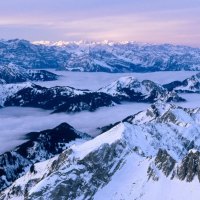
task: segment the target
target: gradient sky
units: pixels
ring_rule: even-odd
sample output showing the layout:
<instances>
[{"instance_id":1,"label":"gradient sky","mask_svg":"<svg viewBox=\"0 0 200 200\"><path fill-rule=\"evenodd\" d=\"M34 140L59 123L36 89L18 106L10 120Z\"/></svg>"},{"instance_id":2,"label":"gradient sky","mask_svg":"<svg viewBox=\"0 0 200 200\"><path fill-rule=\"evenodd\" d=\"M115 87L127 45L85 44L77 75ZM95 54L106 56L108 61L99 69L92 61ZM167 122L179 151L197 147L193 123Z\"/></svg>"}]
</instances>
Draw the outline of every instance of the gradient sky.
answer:
<instances>
[{"instance_id":1,"label":"gradient sky","mask_svg":"<svg viewBox=\"0 0 200 200\"><path fill-rule=\"evenodd\" d=\"M0 38L8 39L15 38L21 38L33 41L38 40L50 40L54 41L61 40L97 40L95 41L108 40L118 41L121 40L128 40L153 43L168 43L183 44L200 47L200 0L112 0L4 0L0 1Z\"/></svg>"}]
</instances>

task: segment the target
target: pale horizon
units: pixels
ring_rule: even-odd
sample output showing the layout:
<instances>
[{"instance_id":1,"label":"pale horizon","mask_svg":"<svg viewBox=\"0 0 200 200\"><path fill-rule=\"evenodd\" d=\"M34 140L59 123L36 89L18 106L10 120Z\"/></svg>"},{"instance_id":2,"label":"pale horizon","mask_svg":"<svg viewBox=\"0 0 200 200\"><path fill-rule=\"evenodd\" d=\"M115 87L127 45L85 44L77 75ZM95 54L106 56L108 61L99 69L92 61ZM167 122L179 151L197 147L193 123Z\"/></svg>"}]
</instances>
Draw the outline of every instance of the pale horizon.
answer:
<instances>
[{"instance_id":1,"label":"pale horizon","mask_svg":"<svg viewBox=\"0 0 200 200\"><path fill-rule=\"evenodd\" d=\"M200 48L200 45L194 45L177 43L161 42L147 42L141 41L123 40L105 40L82 40L58 40L31 40L24 38L0 38L0 40L6 40L4 41L13 40L24 40L28 41L33 44L37 44L50 45L55 44L60 42L67 43L86 43L105 43L106 45L106 41L108 43L134 43L144 45L166 45L183 46L195 48Z\"/></svg>"},{"instance_id":2,"label":"pale horizon","mask_svg":"<svg viewBox=\"0 0 200 200\"><path fill-rule=\"evenodd\" d=\"M175 2L172 0L166 2L141 0L140 2L131 0L124 0L123 2L119 0L84 0L79 2L70 0L51 1L45 0L41 1L37 0L8 0L5 2L0 2L0 38L9 39L18 38L33 41L45 40L50 41L78 41L82 40L97 41L109 40L114 41L133 41L145 43L168 44L183 45L195 47L200 47L200 29L199 25L200 19L200 2L197 0L178 0Z\"/></svg>"}]
</instances>

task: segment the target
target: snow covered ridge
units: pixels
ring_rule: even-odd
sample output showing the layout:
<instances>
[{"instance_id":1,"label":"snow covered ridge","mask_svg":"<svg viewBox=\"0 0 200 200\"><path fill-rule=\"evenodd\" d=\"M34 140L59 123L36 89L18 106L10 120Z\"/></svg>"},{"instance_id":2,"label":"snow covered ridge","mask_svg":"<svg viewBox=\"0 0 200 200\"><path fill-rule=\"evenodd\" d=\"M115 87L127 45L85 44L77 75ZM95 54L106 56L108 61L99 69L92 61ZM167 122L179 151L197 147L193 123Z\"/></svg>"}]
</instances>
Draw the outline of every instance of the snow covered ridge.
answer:
<instances>
[{"instance_id":1,"label":"snow covered ridge","mask_svg":"<svg viewBox=\"0 0 200 200\"><path fill-rule=\"evenodd\" d=\"M33 107L41 108L54 111L52 112L79 112L85 110L93 111L100 107L107 106L113 106L115 103L114 99L109 95L99 92L94 92L86 90L81 90L66 86L67 87L61 87L59 86L50 88L42 87L38 85L31 83L25 83L23 84L4 84L0 85L0 102L2 107L12 106Z\"/></svg>"},{"instance_id":2,"label":"snow covered ridge","mask_svg":"<svg viewBox=\"0 0 200 200\"><path fill-rule=\"evenodd\" d=\"M167 102L174 101L185 101L174 92L168 92L168 90L164 88L160 85L149 80L144 80L141 82L131 76L126 76L128 77L122 77L107 86L103 87L97 91L103 92L119 99L120 100L125 101L125 100L129 101L142 102L148 102L152 103L158 101L163 101Z\"/></svg>"},{"instance_id":3,"label":"snow covered ridge","mask_svg":"<svg viewBox=\"0 0 200 200\"><path fill-rule=\"evenodd\" d=\"M30 83L18 84L6 84L0 85L0 106L5 107L9 106L36 107L46 109L53 110L53 112L79 112L84 110L93 111L100 107L107 106L113 106L122 102L122 101L137 102L144 102L153 103L157 101L170 102L175 102L184 101L184 99L180 97L174 92L169 92L161 86L151 81L147 80L140 82L132 77L123 77L107 86L96 91L83 90L79 90L68 86L64 87L59 86L50 88L42 87L38 85Z\"/></svg>"},{"instance_id":4,"label":"snow covered ridge","mask_svg":"<svg viewBox=\"0 0 200 200\"><path fill-rule=\"evenodd\" d=\"M87 42L83 41L75 42L68 42L64 41L54 42L44 41L31 43L30 41L14 39L16 40L0 40L0 65L7 65L10 63L26 68L51 68L62 69L70 71L105 72L141 72L164 71L195 70L200 70L200 49L184 46L178 46L166 44L157 45L155 44L145 44L133 42L111 42L107 41L101 42Z\"/></svg>"},{"instance_id":5,"label":"snow covered ridge","mask_svg":"<svg viewBox=\"0 0 200 200\"><path fill-rule=\"evenodd\" d=\"M175 81L168 84L163 85L163 87L167 88L170 91L175 91L179 93L200 93L200 73L197 74L192 76L182 81Z\"/></svg>"},{"instance_id":6,"label":"snow covered ridge","mask_svg":"<svg viewBox=\"0 0 200 200\"><path fill-rule=\"evenodd\" d=\"M58 75L55 74L47 71L45 70L33 70L27 69L17 66L13 64L9 64L9 65L0 66L0 83L16 83L30 81L51 81L56 80L58 79Z\"/></svg>"},{"instance_id":7,"label":"snow covered ridge","mask_svg":"<svg viewBox=\"0 0 200 200\"><path fill-rule=\"evenodd\" d=\"M46 160L60 153L67 148L67 146L73 143L78 142L78 143L83 142L91 138L91 137L86 134L79 132L69 125L65 123L63 123L58 126L52 129L46 130L39 132L34 132L26 134L25 138L26 142L17 147L13 151L3 153L0 157L0 191L1 191L10 185L18 178L24 174L29 170L34 171L33 164L41 161Z\"/></svg>"},{"instance_id":8,"label":"snow covered ridge","mask_svg":"<svg viewBox=\"0 0 200 200\"><path fill-rule=\"evenodd\" d=\"M150 108L128 118L111 129L95 138L80 144L75 144L70 146L57 157L47 161L35 164L34 171L30 171L26 174L14 182L11 186L1 193L0 199L42 199L56 199L60 198L67 199L131 199L137 199L144 200L151 199L160 200L161 196L163 200L178 199L186 200L190 197L195 200L199 198L200 148L200 109L187 109L169 104L157 104L152 105Z\"/></svg>"}]
</instances>

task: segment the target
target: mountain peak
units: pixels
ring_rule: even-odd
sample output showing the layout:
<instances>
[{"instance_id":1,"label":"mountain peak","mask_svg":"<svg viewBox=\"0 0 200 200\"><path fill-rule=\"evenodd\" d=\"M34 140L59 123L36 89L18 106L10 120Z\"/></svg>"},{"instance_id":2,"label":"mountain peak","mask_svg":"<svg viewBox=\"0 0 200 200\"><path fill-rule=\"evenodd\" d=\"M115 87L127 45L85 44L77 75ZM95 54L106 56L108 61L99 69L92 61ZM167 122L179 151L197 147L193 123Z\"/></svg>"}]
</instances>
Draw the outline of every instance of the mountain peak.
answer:
<instances>
[{"instance_id":1,"label":"mountain peak","mask_svg":"<svg viewBox=\"0 0 200 200\"><path fill-rule=\"evenodd\" d=\"M112 41L104 41L100 42L94 41L59 41L55 42L51 41L40 41L30 42L25 40L16 39L12 40L0 40L1 58L1 62L3 65L11 62L15 64L20 64L21 67L28 68L51 68L64 69L70 71L105 72L143 72L166 71L195 70L200 70L199 66L200 62L200 49L198 48L165 44L152 44L140 43L129 41L114 42ZM87 55L89 59L86 59Z\"/></svg>"},{"instance_id":2,"label":"mountain peak","mask_svg":"<svg viewBox=\"0 0 200 200\"><path fill-rule=\"evenodd\" d=\"M122 77L108 85L104 87L99 89L100 92L103 92L113 96L113 97L117 97L122 100L125 100L139 102L155 102L159 100L168 102L173 101L185 101L175 93L173 92L169 92L164 88L160 85L155 83L154 82L149 80L145 80L141 82L137 79L131 76L124 76L126 77Z\"/></svg>"}]
</instances>

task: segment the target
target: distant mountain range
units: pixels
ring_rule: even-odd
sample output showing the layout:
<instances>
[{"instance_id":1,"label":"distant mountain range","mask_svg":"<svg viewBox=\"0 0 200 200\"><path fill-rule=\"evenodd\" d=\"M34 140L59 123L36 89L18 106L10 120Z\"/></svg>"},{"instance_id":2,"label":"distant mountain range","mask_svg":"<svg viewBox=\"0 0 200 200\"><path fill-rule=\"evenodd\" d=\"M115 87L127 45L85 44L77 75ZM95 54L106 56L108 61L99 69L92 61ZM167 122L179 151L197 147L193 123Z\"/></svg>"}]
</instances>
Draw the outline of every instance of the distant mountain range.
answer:
<instances>
[{"instance_id":1,"label":"distant mountain range","mask_svg":"<svg viewBox=\"0 0 200 200\"><path fill-rule=\"evenodd\" d=\"M111 129L92 139L83 143L76 143L70 146L58 156L46 161L37 163L27 171L25 175L13 182L13 184L0 194L0 200L21 199L38 199L42 198L51 200L56 199L92 199L96 200L105 199L136 199L140 200L153 199L193 199L197 200L199 196L200 166L200 128L199 121L200 112L199 108L195 109L189 109L169 104L156 103L152 105L147 109L129 117L120 122Z\"/></svg>"},{"instance_id":2,"label":"distant mountain range","mask_svg":"<svg viewBox=\"0 0 200 200\"><path fill-rule=\"evenodd\" d=\"M184 46L178 46L166 44L157 45L136 43L134 42L120 42L116 43L112 42L58 42L54 43L42 41L30 43L29 41L16 39L14 40L0 40L0 66L6 66L10 64L30 69L41 68L52 68L71 71L98 72L143 72L164 71L195 70L200 70L200 49Z\"/></svg>"}]
</instances>

